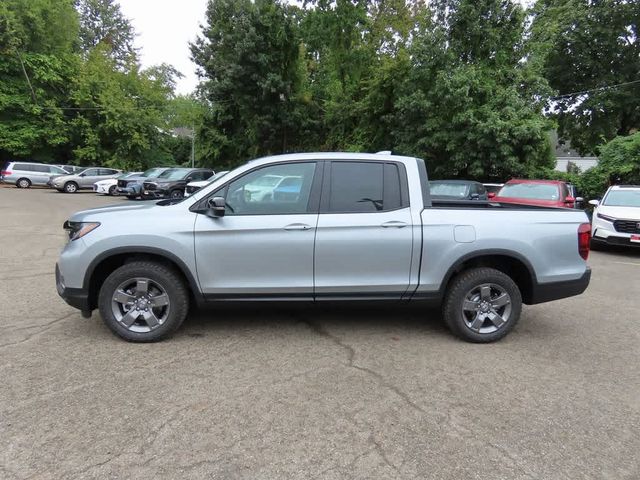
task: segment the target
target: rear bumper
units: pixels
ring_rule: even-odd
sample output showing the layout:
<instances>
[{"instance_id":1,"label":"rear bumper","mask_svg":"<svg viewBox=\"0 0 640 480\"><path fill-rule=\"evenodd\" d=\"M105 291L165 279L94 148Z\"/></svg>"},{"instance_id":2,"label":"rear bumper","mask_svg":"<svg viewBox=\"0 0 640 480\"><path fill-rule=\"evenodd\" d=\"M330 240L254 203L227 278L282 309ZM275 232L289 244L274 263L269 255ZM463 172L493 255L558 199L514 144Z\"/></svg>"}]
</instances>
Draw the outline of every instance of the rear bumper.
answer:
<instances>
[{"instance_id":1,"label":"rear bumper","mask_svg":"<svg viewBox=\"0 0 640 480\"><path fill-rule=\"evenodd\" d=\"M537 304L574 296L582 294L587 288L590 282L591 274L591 270L588 266L585 272L579 279L539 284L537 283L532 286L531 295L528 304Z\"/></svg>"},{"instance_id":2,"label":"rear bumper","mask_svg":"<svg viewBox=\"0 0 640 480\"><path fill-rule=\"evenodd\" d=\"M56 284L56 288L59 295L67 304L84 312L91 312L88 292L83 289L71 288L66 287L58 265L56 264L55 272Z\"/></svg>"}]
</instances>

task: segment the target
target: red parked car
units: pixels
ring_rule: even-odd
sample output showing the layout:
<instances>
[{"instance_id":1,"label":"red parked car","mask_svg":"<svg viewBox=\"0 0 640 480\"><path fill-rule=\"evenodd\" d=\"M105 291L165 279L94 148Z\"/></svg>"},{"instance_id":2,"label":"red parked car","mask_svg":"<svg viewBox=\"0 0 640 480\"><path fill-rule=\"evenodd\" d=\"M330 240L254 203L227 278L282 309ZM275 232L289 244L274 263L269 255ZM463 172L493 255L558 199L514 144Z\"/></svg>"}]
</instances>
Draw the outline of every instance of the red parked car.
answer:
<instances>
[{"instance_id":1,"label":"red parked car","mask_svg":"<svg viewBox=\"0 0 640 480\"><path fill-rule=\"evenodd\" d=\"M548 180L528 180L514 179L509 181L493 196L489 194L490 200L498 202L555 207L560 208L573 208L576 200L570 193L566 183L562 181Z\"/></svg>"}]
</instances>

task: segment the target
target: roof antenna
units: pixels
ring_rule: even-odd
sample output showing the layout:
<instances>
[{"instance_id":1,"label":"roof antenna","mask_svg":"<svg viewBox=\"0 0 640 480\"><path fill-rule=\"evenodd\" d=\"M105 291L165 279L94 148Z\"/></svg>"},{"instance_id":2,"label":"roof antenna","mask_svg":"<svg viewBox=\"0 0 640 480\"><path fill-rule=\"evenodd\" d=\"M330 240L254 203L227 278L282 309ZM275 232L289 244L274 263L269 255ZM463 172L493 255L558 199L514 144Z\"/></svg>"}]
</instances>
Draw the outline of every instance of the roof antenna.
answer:
<instances>
[{"instance_id":1,"label":"roof antenna","mask_svg":"<svg viewBox=\"0 0 640 480\"><path fill-rule=\"evenodd\" d=\"M391 155L392 153L392 151L390 150L386 150L382 151L376 152L376 154L383 155Z\"/></svg>"}]
</instances>

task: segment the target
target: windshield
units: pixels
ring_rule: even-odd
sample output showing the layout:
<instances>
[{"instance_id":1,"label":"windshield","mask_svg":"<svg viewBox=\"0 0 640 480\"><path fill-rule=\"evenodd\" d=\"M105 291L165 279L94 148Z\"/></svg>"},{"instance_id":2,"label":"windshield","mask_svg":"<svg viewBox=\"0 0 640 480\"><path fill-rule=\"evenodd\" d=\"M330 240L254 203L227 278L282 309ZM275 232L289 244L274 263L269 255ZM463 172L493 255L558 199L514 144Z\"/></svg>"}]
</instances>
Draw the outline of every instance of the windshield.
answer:
<instances>
[{"instance_id":1,"label":"windshield","mask_svg":"<svg viewBox=\"0 0 640 480\"><path fill-rule=\"evenodd\" d=\"M640 189L636 189L632 190L611 190L604 200L602 205L611 206L638 207L640 207Z\"/></svg>"},{"instance_id":2,"label":"windshield","mask_svg":"<svg viewBox=\"0 0 640 480\"><path fill-rule=\"evenodd\" d=\"M183 168L177 168L175 169L169 169L165 171L157 177L158 179L175 180L179 180L184 178L188 173L191 169Z\"/></svg>"},{"instance_id":3,"label":"windshield","mask_svg":"<svg viewBox=\"0 0 640 480\"><path fill-rule=\"evenodd\" d=\"M557 185L551 184L527 183L516 183L505 185L498 194L498 196L505 197L546 200L553 201L559 199L559 191Z\"/></svg>"},{"instance_id":4,"label":"windshield","mask_svg":"<svg viewBox=\"0 0 640 480\"><path fill-rule=\"evenodd\" d=\"M463 183L435 182L430 182L430 191L431 195L436 196L445 196L450 197L463 198L467 196L468 185Z\"/></svg>"},{"instance_id":5,"label":"windshield","mask_svg":"<svg viewBox=\"0 0 640 480\"><path fill-rule=\"evenodd\" d=\"M156 177L166 170L167 169L161 168L159 168L155 167L157 168L152 168L147 170L140 175L138 176L143 177L147 177L152 178Z\"/></svg>"}]
</instances>

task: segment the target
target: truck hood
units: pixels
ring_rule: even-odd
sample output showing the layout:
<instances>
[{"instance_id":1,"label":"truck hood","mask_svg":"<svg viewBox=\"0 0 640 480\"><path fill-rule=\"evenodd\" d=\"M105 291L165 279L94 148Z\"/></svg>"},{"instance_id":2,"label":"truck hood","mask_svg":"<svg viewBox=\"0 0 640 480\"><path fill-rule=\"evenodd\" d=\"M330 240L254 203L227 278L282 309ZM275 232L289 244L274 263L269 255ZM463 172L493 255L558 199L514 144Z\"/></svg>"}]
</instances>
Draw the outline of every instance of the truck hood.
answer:
<instances>
[{"instance_id":1,"label":"truck hood","mask_svg":"<svg viewBox=\"0 0 640 480\"><path fill-rule=\"evenodd\" d=\"M611 206L604 205L600 205L596 208L597 212L617 219L621 219L636 220L640 221L640 207Z\"/></svg>"},{"instance_id":2,"label":"truck hood","mask_svg":"<svg viewBox=\"0 0 640 480\"><path fill-rule=\"evenodd\" d=\"M143 202L138 202L134 205L117 205L94 208L77 212L71 216L69 220L74 222L93 221L100 221L100 217L104 215L118 215L123 213L144 215L153 209L161 209L166 207L156 205L157 201L145 201Z\"/></svg>"}]
</instances>

